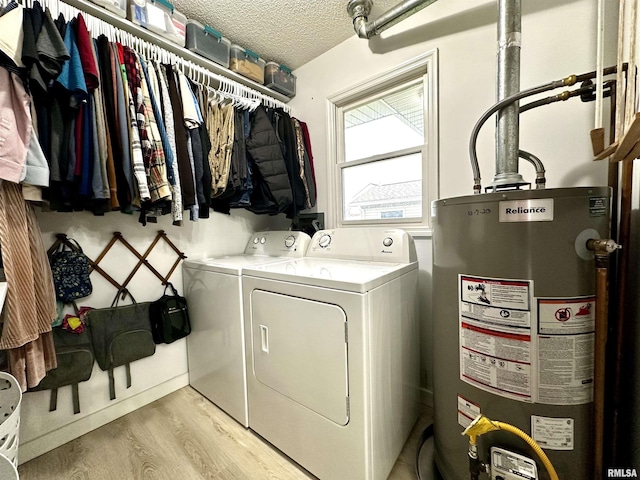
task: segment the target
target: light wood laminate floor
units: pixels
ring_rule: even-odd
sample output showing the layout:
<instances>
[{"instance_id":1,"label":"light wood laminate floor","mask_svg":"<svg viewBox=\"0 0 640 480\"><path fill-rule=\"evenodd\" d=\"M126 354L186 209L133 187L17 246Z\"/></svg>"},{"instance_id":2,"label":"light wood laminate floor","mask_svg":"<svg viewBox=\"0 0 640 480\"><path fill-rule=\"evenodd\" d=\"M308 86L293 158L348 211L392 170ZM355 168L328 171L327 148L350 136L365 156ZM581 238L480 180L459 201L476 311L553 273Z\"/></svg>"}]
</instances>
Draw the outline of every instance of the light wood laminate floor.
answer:
<instances>
[{"instance_id":1,"label":"light wood laminate floor","mask_svg":"<svg viewBox=\"0 0 640 480\"><path fill-rule=\"evenodd\" d=\"M311 475L251 431L247 430L190 387L185 387L177 391L22 465L18 469L21 480L81 479L110 480L188 480L213 479L217 480L272 479L314 479ZM424 406L423 412L392 471L389 478L395 480L415 479L415 449L421 433L431 418L430 409ZM349 478L345 471L345 480Z\"/></svg>"}]
</instances>

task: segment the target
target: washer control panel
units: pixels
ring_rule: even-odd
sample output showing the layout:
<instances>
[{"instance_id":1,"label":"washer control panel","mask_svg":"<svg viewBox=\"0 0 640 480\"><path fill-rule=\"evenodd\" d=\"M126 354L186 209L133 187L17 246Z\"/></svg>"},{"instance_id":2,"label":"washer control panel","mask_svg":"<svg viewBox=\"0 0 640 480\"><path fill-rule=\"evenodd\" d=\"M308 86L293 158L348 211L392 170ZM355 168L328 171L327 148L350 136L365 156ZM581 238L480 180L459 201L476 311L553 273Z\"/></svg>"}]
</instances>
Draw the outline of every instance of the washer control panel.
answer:
<instances>
[{"instance_id":1,"label":"washer control panel","mask_svg":"<svg viewBox=\"0 0 640 480\"><path fill-rule=\"evenodd\" d=\"M284 256L303 257L305 254L311 239L308 234L298 231L266 231L254 233L247 244L244 253L251 255Z\"/></svg>"}]
</instances>

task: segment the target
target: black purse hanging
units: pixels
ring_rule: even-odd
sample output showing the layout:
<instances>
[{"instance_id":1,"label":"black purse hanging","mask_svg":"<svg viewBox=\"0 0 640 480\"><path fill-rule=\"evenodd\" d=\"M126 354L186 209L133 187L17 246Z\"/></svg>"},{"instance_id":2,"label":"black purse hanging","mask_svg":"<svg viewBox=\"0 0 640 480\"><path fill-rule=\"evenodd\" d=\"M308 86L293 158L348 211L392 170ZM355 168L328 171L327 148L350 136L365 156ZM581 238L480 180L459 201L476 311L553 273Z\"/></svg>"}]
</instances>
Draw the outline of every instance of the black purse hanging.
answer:
<instances>
[{"instance_id":1,"label":"black purse hanging","mask_svg":"<svg viewBox=\"0 0 640 480\"><path fill-rule=\"evenodd\" d=\"M174 286L168 281L163 296L159 299L151 303L149 312L153 338L156 344L164 343L168 344L173 342L188 335L191 331L186 299L178 294ZM171 287L173 295L166 295L167 287Z\"/></svg>"}]
</instances>

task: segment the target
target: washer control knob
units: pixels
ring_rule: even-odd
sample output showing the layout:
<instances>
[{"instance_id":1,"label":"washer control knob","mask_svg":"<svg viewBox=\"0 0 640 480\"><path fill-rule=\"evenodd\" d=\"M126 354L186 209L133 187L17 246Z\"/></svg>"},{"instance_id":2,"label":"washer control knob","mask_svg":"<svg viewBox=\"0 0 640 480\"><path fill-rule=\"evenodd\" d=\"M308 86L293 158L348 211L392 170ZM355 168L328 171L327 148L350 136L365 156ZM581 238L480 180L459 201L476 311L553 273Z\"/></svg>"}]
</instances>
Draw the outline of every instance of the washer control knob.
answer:
<instances>
[{"instance_id":1,"label":"washer control knob","mask_svg":"<svg viewBox=\"0 0 640 480\"><path fill-rule=\"evenodd\" d=\"M295 243L295 237L292 235L290 235L285 238L284 244L286 248L291 248Z\"/></svg>"},{"instance_id":2,"label":"washer control knob","mask_svg":"<svg viewBox=\"0 0 640 480\"><path fill-rule=\"evenodd\" d=\"M266 242L266 237L261 237L260 239L260 243L263 244L267 243Z\"/></svg>"},{"instance_id":3,"label":"washer control knob","mask_svg":"<svg viewBox=\"0 0 640 480\"><path fill-rule=\"evenodd\" d=\"M318 240L318 244L321 248L325 248L329 246L331 242L331 236L328 234L323 234Z\"/></svg>"},{"instance_id":4,"label":"washer control knob","mask_svg":"<svg viewBox=\"0 0 640 480\"><path fill-rule=\"evenodd\" d=\"M393 243L393 239L389 237L386 237L383 241L383 245L386 247L390 247Z\"/></svg>"},{"instance_id":5,"label":"washer control knob","mask_svg":"<svg viewBox=\"0 0 640 480\"><path fill-rule=\"evenodd\" d=\"M257 237L256 237L253 239L253 243L256 244L260 243L259 242L259 238Z\"/></svg>"}]
</instances>

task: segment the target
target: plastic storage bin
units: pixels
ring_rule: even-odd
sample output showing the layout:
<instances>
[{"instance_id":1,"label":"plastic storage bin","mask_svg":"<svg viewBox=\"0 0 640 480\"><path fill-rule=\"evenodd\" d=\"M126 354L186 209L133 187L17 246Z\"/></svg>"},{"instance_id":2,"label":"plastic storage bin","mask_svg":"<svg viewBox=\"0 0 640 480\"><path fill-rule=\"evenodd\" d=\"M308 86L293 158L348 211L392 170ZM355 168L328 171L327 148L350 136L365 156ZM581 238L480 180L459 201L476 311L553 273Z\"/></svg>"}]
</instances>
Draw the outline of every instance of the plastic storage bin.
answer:
<instances>
[{"instance_id":1,"label":"plastic storage bin","mask_svg":"<svg viewBox=\"0 0 640 480\"><path fill-rule=\"evenodd\" d=\"M283 65L279 65L275 62L267 62L265 69L265 86L275 91L283 94L291 98L295 96L296 88L296 77L292 74L290 69Z\"/></svg>"},{"instance_id":2,"label":"plastic storage bin","mask_svg":"<svg viewBox=\"0 0 640 480\"><path fill-rule=\"evenodd\" d=\"M217 31L208 26L204 26L198 22L193 20L188 20L186 28L186 48L202 56L227 68L229 67L231 41L225 38Z\"/></svg>"},{"instance_id":3,"label":"plastic storage bin","mask_svg":"<svg viewBox=\"0 0 640 480\"><path fill-rule=\"evenodd\" d=\"M126 17L126 0L89 0L93 3L99 5L108 10L122 17Z\"/></svg>"},{"instance_id":4,"label":"plastic storage bin","mask_svg":"<svg viewBox=\"0 0 640 480\"><path fill-rule=\"evenodd\" d=\"M264 79L265 61L252 51L241 47L237 45L231 45L230 54L230 62L229 67L232 71L236 72L261 84L264 84Z\"/></svg>"},{"instance_id":5,"label":"plastic storage bin","mask_svg":"<svg viewBox=\"0 0 640 480\"><path fill-rule=\"evenodd\" d=\"M22 397L22 391L15 377L5 372L0 372L0 454L4 456L17 466L18 456L20 418L20 412Z\"/></svg>"},{"instance_id":6,"label":"plastic storage bin","mask_svg":"<svg viewBox=\"0 0 640 480\"><path fill-rule=\"evenodd\" d=\"M172 4L165 0L131 0L130 11L130 20L136 24L142 26L183 47L185 46L187 17L175 9Z\"/></svg>"}]
</instances>

